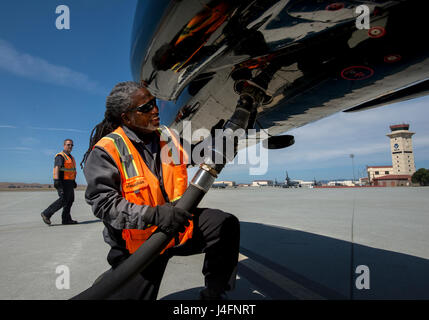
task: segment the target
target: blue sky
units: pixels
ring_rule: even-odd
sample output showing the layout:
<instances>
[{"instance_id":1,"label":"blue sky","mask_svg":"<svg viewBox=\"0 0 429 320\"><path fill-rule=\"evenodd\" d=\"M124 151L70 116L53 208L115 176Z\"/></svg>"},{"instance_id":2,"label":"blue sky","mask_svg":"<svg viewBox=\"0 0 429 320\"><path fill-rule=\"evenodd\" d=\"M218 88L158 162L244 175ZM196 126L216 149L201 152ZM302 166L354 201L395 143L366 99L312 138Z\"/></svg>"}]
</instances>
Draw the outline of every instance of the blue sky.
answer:
<instances>
[{"instance_id":1,"label":"blue sky","mask_svg":"<svg viewBox=\"0 0 429 320\"><path fill-rule=\"evenodd\" d=\"M105 98L117 82L131 79L129 56L132 23L136 4L136 0L118 1L56 1L46 0L44 1L14 1L2 2L0 13L0 76L1 86L0 153L0 181L51 182L54 154L62 150L62 143L65 138L72 138L76 144L73 153L79 162L88 146L89 134L93 127L103 119ZM54 22L58 16L55 12L56 7L61 4L69 5L70 11L70 30L57 30ZM79 169L77 183L85 183L83 173Z\"/></svg>"},{"instance_id":2,"label":"blue sky","mask_svg":"<svg viewBox=\"0 0 429 320\"><path fill-rule=\"evenodd\" d=\"M51 183L53 156L62 149L62 143L65 138L73 138L75 145L73 154L79 162L87 148L90 131L103 118L105 98L115 83L132 79L129 60L131 31L136 0L118 1L86 1L82 0L66 1L2 1L0 13L0 80L1 84L0 153L0 181L13 181ZM296 144L288 149L270 151L268 171L264 176L249 176L249 165L228 165L219 178L244 182L254 179L284 179L286 169L292 178L311 179L324 179L347 178L352 176L350 153L355 154L355 174L362 176L364 165L391 164L387 134L391 124L407 122L416 134L413 141L417 168L429 166L429 120L428 97L352 114L337 114L289 132L295 135ZM57 30L55 26L56 14L55 9L60 3L70 7L70 30ZM83 173L79 168L77 182L85 183Z\"/></svg>"}]
</instances>

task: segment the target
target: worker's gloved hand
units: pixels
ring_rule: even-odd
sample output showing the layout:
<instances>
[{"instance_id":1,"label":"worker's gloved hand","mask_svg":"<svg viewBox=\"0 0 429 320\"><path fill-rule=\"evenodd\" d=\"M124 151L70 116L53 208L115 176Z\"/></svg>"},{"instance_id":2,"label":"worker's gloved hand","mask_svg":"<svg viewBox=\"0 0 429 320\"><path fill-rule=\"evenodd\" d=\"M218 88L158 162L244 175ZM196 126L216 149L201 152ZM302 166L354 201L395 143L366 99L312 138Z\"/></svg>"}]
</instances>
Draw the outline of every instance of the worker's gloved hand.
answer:
<instances>
[{"instance_id":1,"label":"worker's gloved hand","mask_svg":"<svg viewBox=\"0 0 429 320\"><path fill-rule=\"evenodd\" d=\"M76 188L77 187L77 183L74 181L73 182L73 188Z\"/></svg>"},{"instance_id":2,"label":"worker's gloved hand","mask_svg":"<svg viewBox=\"0 0 429 320\"><path fill-rule=\"evenodd\" d=\"M54 181L54 186L57 190L61 189L61 190L63 189L63 185L62 180L56 179Z\"/></svg>"},{"instance_id":3,"label":"worker's gloved hand","mask_svg":"<svg viewBox=\"0 0 429 320\"><path fill-rule=\"evenodd\" d=\"M160 206L156 206L155 210L147 211L144 217L144 221L148 224L152 224L157 226L164 232L170 235L172 235L178 232L185 232L185 227L189 225L189 220L192 219L192 214L183 209L177 208L168 203L165 204Z\"/></svg>"},{"instance_id":4,"label":"worker's gloved hand","mask_svg":"<svg viewBox=\"0 0 429 320\"><path fill-rule=\"evenodd\" d=\"M61 195L64 194L63 187L63 185L62 180L56 179L54 181L54 186Z\"/></svg>"}]
</instances>

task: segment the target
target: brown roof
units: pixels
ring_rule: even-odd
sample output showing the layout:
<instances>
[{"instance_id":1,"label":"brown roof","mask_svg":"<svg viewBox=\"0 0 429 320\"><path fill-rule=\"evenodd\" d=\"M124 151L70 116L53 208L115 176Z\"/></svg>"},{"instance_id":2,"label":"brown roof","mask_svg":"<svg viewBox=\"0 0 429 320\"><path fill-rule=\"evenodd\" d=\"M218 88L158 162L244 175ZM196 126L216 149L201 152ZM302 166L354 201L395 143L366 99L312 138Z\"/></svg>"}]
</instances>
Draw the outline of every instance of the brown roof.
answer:
<instances>
[{"instance_id":1,"label":"brown roof","mask_svg":"<svg viewBox=\"0 0 429 320\"><path fill-rule=\"evenodd\" d=\"M411 175L385 175L377 178L372 179L374 180L407 180L411 179Z\"/></svg>"},{"instance_id":2,"label":"brown roof","mask_svg":"<svg viewBox=\"0 0 429 320\"><path fill-rule=\"evenodd\" d=\"M404 128L402 129L408 130L409 128L409 124L398 124L396 125L392 125L389 127L393 130L394 129L400 129Z\"/></svg>"}]
</instances>

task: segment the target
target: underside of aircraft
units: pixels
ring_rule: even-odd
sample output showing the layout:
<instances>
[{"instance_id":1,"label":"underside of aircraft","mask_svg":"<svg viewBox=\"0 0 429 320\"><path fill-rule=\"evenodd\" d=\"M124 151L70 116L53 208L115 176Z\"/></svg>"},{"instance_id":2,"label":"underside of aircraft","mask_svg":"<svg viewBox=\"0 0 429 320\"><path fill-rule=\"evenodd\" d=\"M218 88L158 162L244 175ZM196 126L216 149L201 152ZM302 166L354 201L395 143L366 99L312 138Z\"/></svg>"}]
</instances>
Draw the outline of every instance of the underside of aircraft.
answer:
<instances>
[{"instance_id":1,"label":"underside of aircraft","mask_svg":"<svg viewBox=\"0 0 429 320\"><path fill-rule=\"evenodd\" d=\"M274 136L341 111L354 112L425 95L429 88L429 42L425 40L423 25L429 8L427 1L402 0L394 1L312 1L308 0L202 1L144 1L138 3L135 16L131 53L131 66L134 79L145 83L159 100L161 122L181 133L190 124L193 130L200 128L210 128L222 119L229 119L233 113L242 87L249 83L262 89L265 95L254 116L254 127Z\"/></svg>"}]
</instances>

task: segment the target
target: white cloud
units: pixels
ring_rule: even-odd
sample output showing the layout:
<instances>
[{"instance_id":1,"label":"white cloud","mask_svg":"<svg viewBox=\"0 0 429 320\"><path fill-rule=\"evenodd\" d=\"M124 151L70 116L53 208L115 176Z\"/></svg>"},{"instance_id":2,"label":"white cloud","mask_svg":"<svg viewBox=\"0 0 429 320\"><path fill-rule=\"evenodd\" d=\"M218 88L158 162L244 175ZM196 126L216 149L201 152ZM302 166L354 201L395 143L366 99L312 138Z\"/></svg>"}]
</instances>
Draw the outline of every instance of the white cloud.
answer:
<instances>
[{"instance_id":1,"label":"white cloud","mask_svg":"<svg viewBox=\"0 0 429 320\"><path fill-rule=\"evenodd\" d=\"M52 149L44 149L43 148L42 153L47 156L52 156L56 154L57 152L56 150Z\"/></svg>"},{"instance_id":2,"label":"white cloud","mask_svg":"<svg viewBox=\"0 0 429 320\"><path fill-rule=\"evenodd\" d=\"M420 148L424 147L428 147L429 145L429 136L417 136L413 138L413 146L416 147Z\"/></svg>"},{"instance_id":3,"label":"white cloud","mask_svg":"<svg viewBox=\"0 0 429 320\"><path fill-rule=\"evenodd\" d=\"M106 90L100 86L97 82L92 80L85 74L74 71L67 67L52 64L41 58L17 51L11 44L4 40L0 39L0 68L19 76L35 80L63 86L81 89L91 93L106 94Z\"/></svg>"},{"instance_id":4,"label":"white cloud","mask_svg":"<svg viewBox=\"0 0 429 320\"><path fill-rule=\"evenodd\" d=\"M0 150L5 151L16 151L29 152L33 150L32 148L24 147L6 147L4 148L0 148Z\"/></svg>"},{"instance_id":5,"label":"white cloud","mask_svg":"<svg viewBox=\"0 0 429 320\"><path fill-rule=\"evenodd\" d=\"M345 137L360 139L365 138L372 139L381 137L389 131L389 126L393 124L404 123L409 123L411 131L419 129L418 133L428 134L427 125L427 120L429 117L429 110L427 107L429 99L427 96L423 98L415 99L410 101L402 102L366 111L351 113L338 113L301 127L292 130L288 133L295 135L301 143L314 142L316 139L321 141L325 140L338 141Z\"/></svg>"},{"instance_id":6,"label":"white cloud","mask_svg":"<svg viewBox=\"0 0 429 320\"><path fill-rule=\"evenodd\" d=\"M348 147L344 146L340 147L328 148L318 147L298 152L291 152L283 159L287 159L288 164L289 163L295 162L299 163L305 161L305 162L320 161L335 159L342 157L349 157L350 154L359 155L359 156L368 155L379 153L388 152L389 143L373 143L352 147ZM273 157L269 164L277 164L282 162L282 159L278 157Z\"/></svg>"},{"instance_id":7,"label":"white cloud","mask_svg":"<svg viewBox=\"0 0 429 320\"><path fill-rule=\"evenodd\" d=\"M39 142L41 141L33 137L24 137L20 139L21 144L26 146L30 146L33 145L41 143Z\"/></svg>"},{"instance_id":8,"label":"white cloud","mask_svg":"<svg viewBox=\"0 0 429 320\"><path fill-rule=\"evenodd\" d=\"M84 130L77 129L71 128L65 128L45 127L35 127L31 126L26 128L36 130L55 131L64 131L71 132L84 133L88 133L88 131ZM20 139L22 144L27 144L40 143L40 141L32 137L25 137ZM13 128L15 129L19 127L8 125L0 125L0 128Z\"/></svg>"},{"instance_id":9,"label":"white cloud","mask_svg":"<svg viewBox=\"0 0 429 320\"><path fill-rule=\"evenodd\" d=\"M30 129L40 130L53 131L62 131L75 132L84 133L88 133L88 131L76 129L70 128L61 128L39 127L27 127Z\"/></svg>"}]
</instances>

